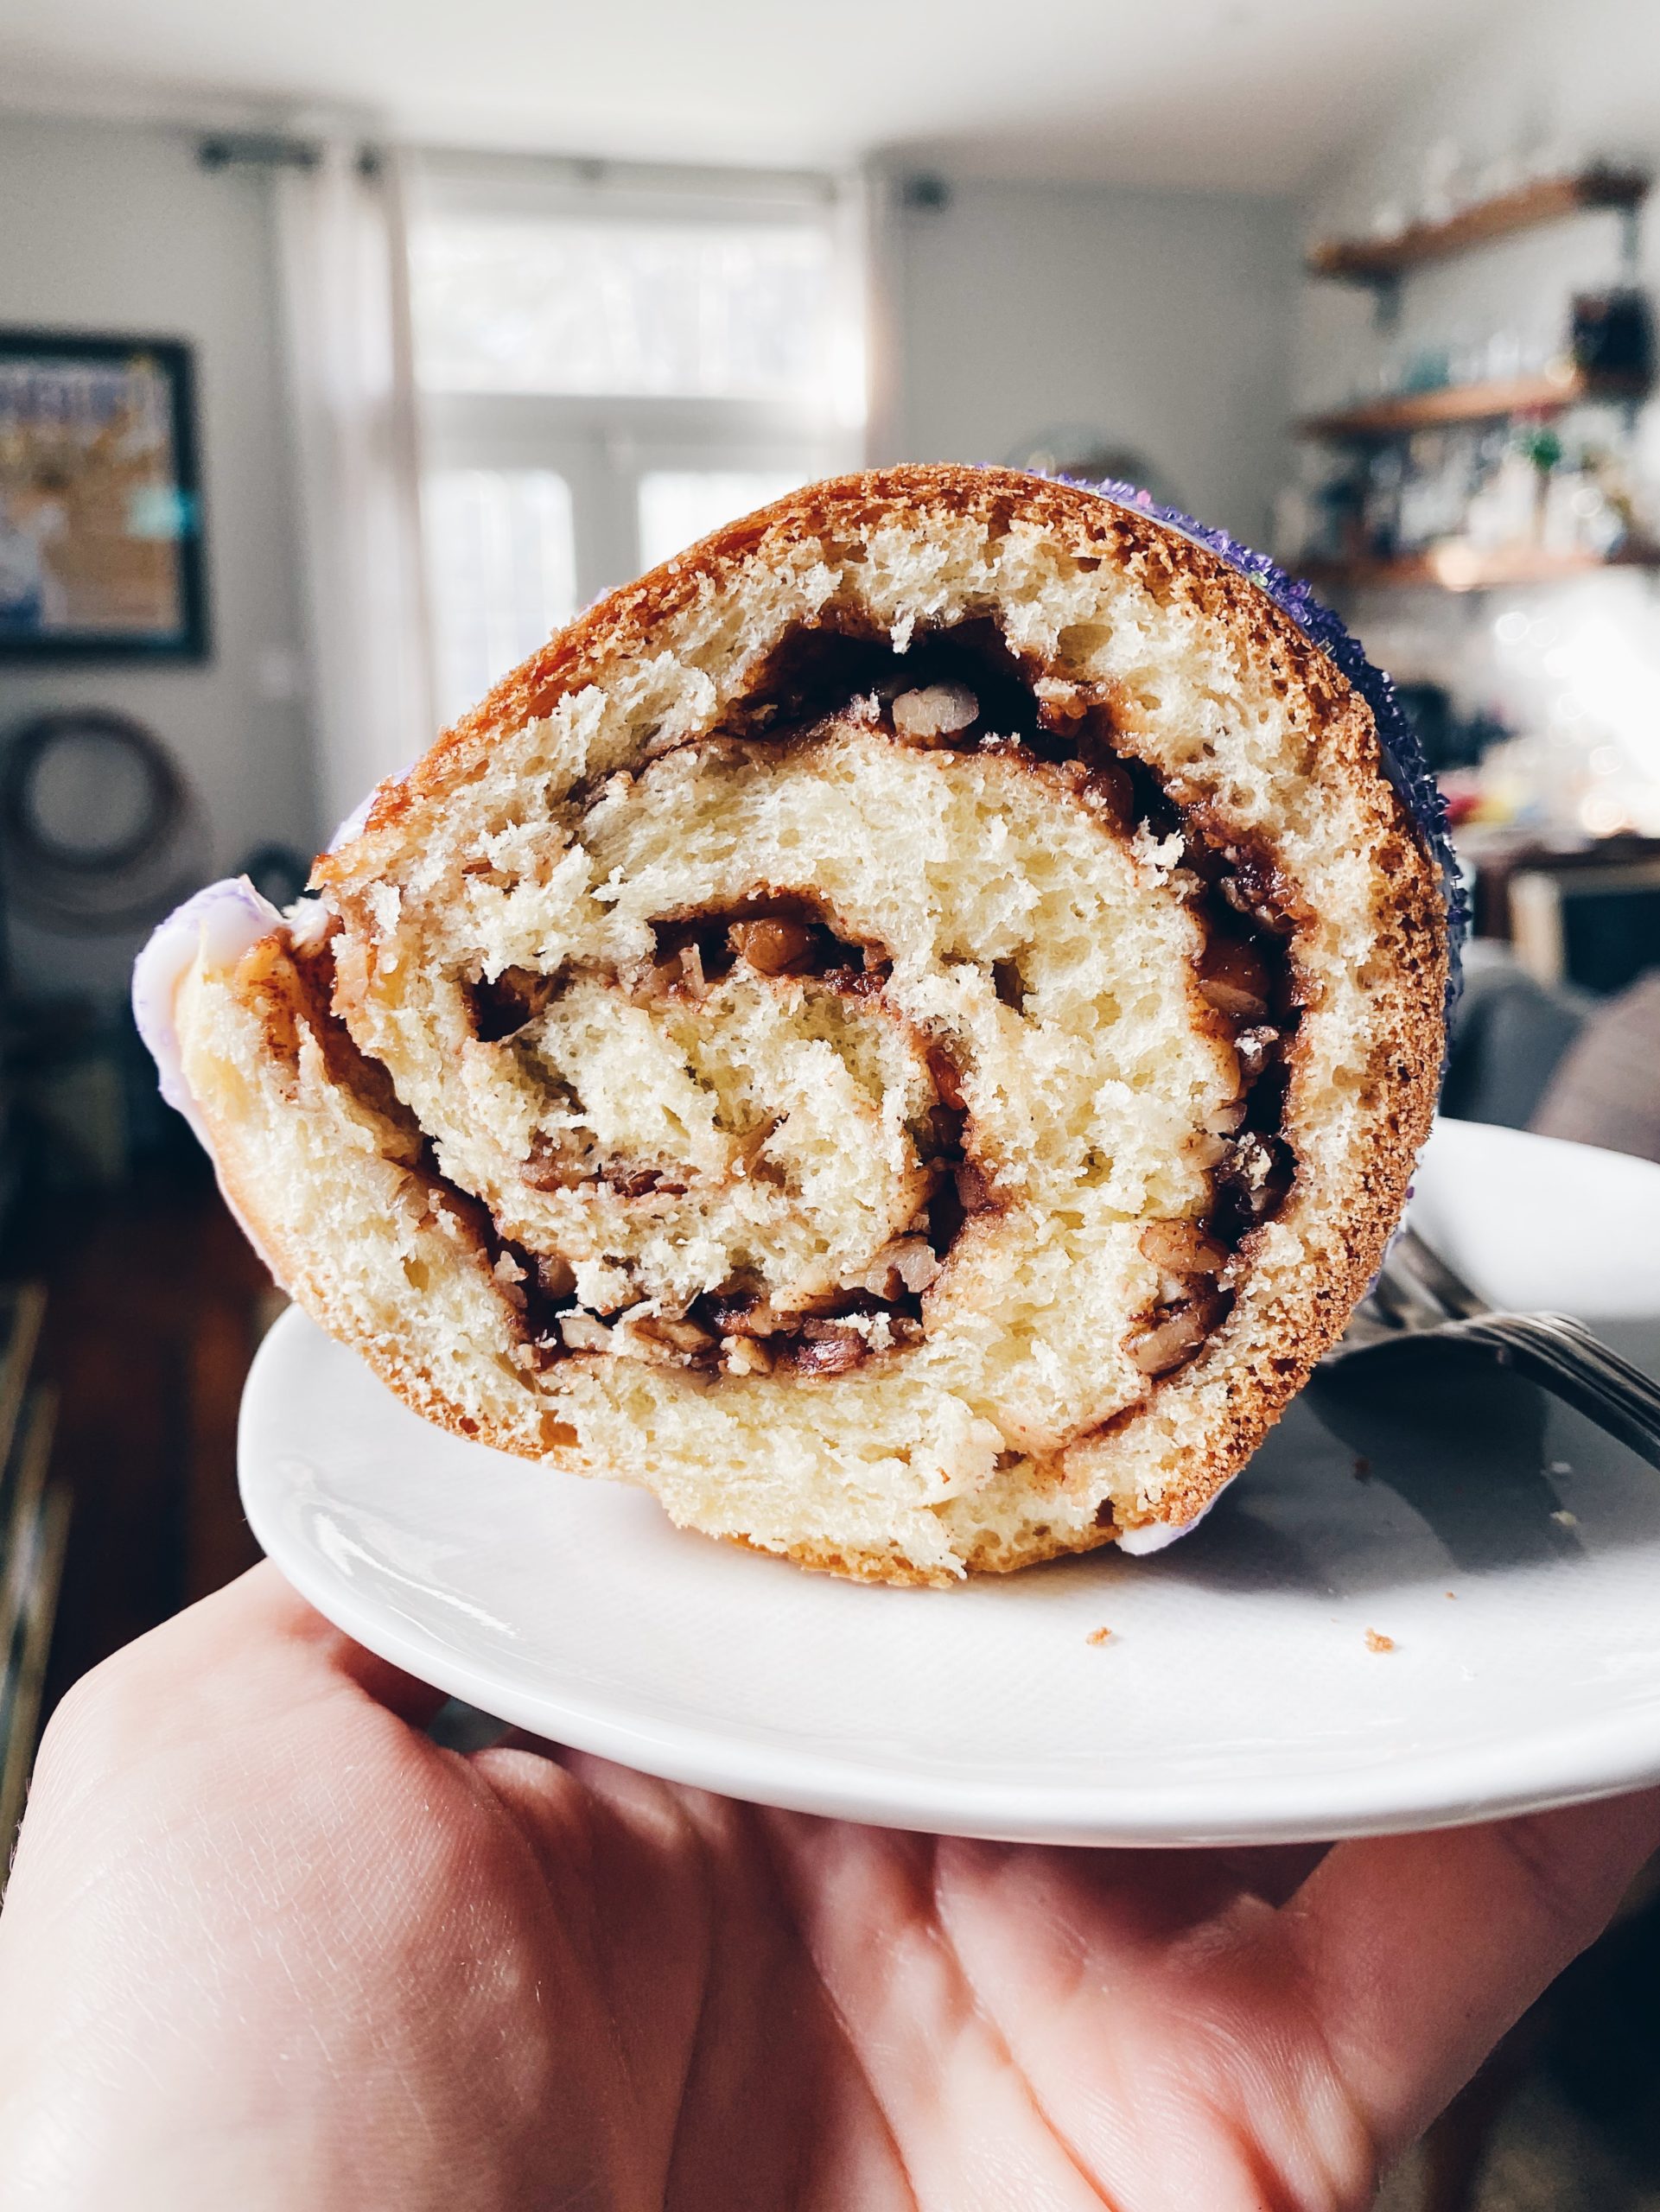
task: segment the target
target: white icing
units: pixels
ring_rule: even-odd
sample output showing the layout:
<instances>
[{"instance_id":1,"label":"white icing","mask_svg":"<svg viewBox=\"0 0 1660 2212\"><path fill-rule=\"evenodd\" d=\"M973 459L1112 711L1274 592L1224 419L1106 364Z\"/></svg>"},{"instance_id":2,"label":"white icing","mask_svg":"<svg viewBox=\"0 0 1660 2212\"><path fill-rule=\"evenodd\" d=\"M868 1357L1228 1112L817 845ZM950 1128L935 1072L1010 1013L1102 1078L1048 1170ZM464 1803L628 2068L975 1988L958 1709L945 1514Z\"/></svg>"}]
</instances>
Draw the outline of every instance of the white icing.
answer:
<instances>
[{"instance_id":1,"label":"white icing","mask_svg":"<svg viewBox=\"0 0 1660 2212\"><path fill-rule=\"evenodd\" d=\"M283 919L279 912L245 877L217 882L194 895L158 926L136 960L132 985L132 1007L138 1032L157 1063L162 1096L188 1119L204 1144L207 1141L184 1076L175 1017L175 999L182 977L200 952L213 967L230 966Z\"/></svg>"},{"instance_id":2,"label":"white icing","mask_svg":"<svg viewBox=\"0 0 1660 2212\"><path fill-rule=\"evenodd\" d=\"M1173 1524L1153 1522L1126 1529L1118 1536L1118 1548L1126 1554L1139 1556L1154 1554L1165 1548L1186 1534L1193 1524Z\"/></svg>"},{"instance_id":3,"label":"white icing","mask_svg":"<svg viewBox=\"0 0 1660 2212\"><path fill-rule=\"evenodd\" d=\"M372 789L336 828L323 850L331 853L356 840L363 832L375 794Z\"/></svg>"},{"instance_id":4,"label":"white icing","mask_svg":"<svg viewBox=\"0 0 1660 2212\"><path fill-rule=\"evenodd\" d=\"M214 1156L208 1134L184 1075L175 1018L175 998L183 976L199 956L215 968L232 965L258 941L283 922L283 915L244 878L219 881L197 893L157 927L135 962L131 1002L137 1029L156 1063L162 1096L184 1116L211 1159ZM280 1274L219 1178L222 1196L256 1251L278 1283Z\"/></svg>"},{"instance_id":5,"label":"white icing","mask_svg":"<svg viewBox=\"0 0 1660 2212\"><path fill-rule=\"evenodd\" d=\"M326 852L334 853L363 835L370 811L379 791L388 785L404 783L418 763L411 762L392 776L373 787L336 829L324 849Z\"/></svg>"},{"instance_id":6,"label":"white icing","mask_svg":"<svg viewBox=\"0 0 1660 2212\"><path fill-rule=\"evenodd\" d=\"M232 966L259 939L286 919L245 877L218 881L194 895L156 928L135 963L131 995L136 1026L156 1064L162 1096L184 1117L211 1158L214 1155L208 1133L184 1075L174 1007L179 986L199 954L215 969ZM325 850L334 851L361 836L376 797L387 785L404 782L417 763L411 763L371 791L335 830ZM286 918L293 943L302 950L315 942L324 923L324 909L314 900L298 904ZM277 1271L219 1179L221 1191L251 1243L276 1277Z\"/></svg>"},{"instance_id":7,"label":"white icing","mask_svg":"<svg viewBox=\"0 0 1660 2212\"><path fill-rule=\"evenodd\" d=\"M1130 1556L1145 1556L1161 1551L1194 1529L1216 1502L1214 1497L1186 1523L1148 1522L1123 1530L1118 1536L1118 1549Z\"/></svg>"}]
</instances>

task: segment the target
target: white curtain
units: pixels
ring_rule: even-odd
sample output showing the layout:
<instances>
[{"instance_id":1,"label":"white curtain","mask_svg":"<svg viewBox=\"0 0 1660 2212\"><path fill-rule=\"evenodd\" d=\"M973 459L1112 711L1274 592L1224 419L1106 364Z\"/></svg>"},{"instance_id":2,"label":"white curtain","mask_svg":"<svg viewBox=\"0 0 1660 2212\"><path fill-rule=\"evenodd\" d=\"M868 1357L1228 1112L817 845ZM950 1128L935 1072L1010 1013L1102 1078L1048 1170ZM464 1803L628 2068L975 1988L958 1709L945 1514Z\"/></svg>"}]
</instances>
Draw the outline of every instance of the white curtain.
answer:
<instances>
[{"instance_id":1,"label":"white curtain","mask_svg":"<svg viewBox=\"0 0 1660 2212\"><path fill-rule=\"evenodd\" d=\"M355 144L331 143L315 168L284 173L277 185L279 252L290 384L298 439L299 511L321 794L330 824L349 815L374 783L418 757L435 735L431 648L420 528L420 482L401 178L394 154L366 163Z\"/></svg>"}]
</instances>

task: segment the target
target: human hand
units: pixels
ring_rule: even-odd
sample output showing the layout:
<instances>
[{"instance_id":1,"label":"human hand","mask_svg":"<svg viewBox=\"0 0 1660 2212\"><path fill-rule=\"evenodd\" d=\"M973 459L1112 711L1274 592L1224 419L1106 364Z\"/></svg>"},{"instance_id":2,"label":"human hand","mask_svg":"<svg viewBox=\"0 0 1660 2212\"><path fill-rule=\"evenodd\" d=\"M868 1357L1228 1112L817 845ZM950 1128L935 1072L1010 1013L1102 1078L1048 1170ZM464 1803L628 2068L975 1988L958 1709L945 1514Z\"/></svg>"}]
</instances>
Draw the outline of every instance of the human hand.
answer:
<instances>
[{"instance_id":1,"label":"human hand","mask_svg":"<svg viewBox=\"0 0 1660 2212\"><path fill-rule=\"evenodd\" d=\"M1326 1853L1121 1853L986 1846L859 1827L737 1805L586 1758L502 1746L463 1758L420 1732L437 1699L340 1636L264 1566L106 1662L70 1696L48 1730L0 1928L0 2205L46 2212L887 2212L895 2207L1008 2212L1330 2212L1369 2202L1375 2171L1444 2103L1511 2019L1601 1925L1660 1831L1657 1795L1453 1833L1345 1844Z\"/></svg>"}]
</instances>

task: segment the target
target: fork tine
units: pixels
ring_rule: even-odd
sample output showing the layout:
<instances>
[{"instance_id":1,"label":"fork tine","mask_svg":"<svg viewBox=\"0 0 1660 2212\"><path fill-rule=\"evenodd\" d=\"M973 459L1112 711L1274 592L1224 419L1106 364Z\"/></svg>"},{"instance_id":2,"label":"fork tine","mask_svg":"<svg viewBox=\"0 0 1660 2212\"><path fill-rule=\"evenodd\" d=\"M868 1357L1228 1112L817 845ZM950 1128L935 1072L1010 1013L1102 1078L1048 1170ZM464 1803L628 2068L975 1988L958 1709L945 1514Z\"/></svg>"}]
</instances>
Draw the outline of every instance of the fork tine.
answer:
<instances>
[{"instance_id":1,"label":"fork tine","mask_svg":"<svg viewBox=\"0 0 1660 2212\"><path fill-rule=\"evenodd\" d=\"M1491 1310L1489 1301L1480 1297L1409 1224L1402 1230L1394 1249L1411 1270L1421 1287L1447 1313L1459 1318L1473 1318Z\"/></svg>"},{"instance_id":2,"label":"fork tine","mask_svg":"<svg viewBox=\"0 0 1660 2212\"><path fill-rule=\"evenodd\" d=\"M1660 1384L1621 1358L1580 1323L1561 1314L1496 1313L1413 1230L1406 1228L1391 1243L1366 1304L1376 1336L1338 1349L1322 1365L1343 1365L1352 1357L1363 1360L1391 1334L1478 1344L1582 1412L1660 1468Z\"/></svg>"},{"instance_id":3,"label":"fork tine","mask_svg":"<svg viewBox=\"0 0 1660 2212\"><path fill-rule=\"evenodd\" d=\"M1392 1282L1381 1272L1371 1286L1364 1302L1380 1320L1394 1329L1408 1329L1411 1327L1410 1310L1401 1296L1398 1285Z\"/></svg>"},{"instance_id":4,"label":"fork tine","mask_svg":"<svg viewBox=\"0 0 1660 2212\"><path fill-rule=\"evenodd\" d=\"M1413 1331L1435 1325L1449 1319L1447 1312L1431 1294L1415 1270L1401 1263L1402 1238L1397 1238L1386 1252L1372 1291L1373 1299L1389 1319L1397 1326Z\"/></svg>"},{"instance_id":5,"label":"fork tine","mask_svg":"<svg viewBox=\"0 0 1660 2212\"><path fill-rule=\"evenodd\" d=\"M1660 1466L1660 1391L1650 1377L1631 1366L1569 1318L1549 1313L1493 1314L1453 1324L1444 1334L1485 1344L1623 1440L1657 1466Z\"/></svg>"}]
</instances>

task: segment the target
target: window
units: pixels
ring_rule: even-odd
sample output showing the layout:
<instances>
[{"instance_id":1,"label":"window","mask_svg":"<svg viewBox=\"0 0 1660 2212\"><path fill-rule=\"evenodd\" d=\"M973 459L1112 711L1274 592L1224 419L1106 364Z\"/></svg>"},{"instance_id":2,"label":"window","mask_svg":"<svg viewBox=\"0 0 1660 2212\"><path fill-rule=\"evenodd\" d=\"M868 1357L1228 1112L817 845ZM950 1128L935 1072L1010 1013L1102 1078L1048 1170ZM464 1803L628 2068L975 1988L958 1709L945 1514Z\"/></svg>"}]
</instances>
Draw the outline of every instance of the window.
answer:
<instances>
[{"instance_id":1,"label":"window","mask_svg":"<svg viewBox=\"0 0 1660 2212\"><path fill-rule=\"evenodd\" d=\"M863 433L863 372L852 207L824 180L727 181L687 176L670 186L636 171L592 184L534 163L470 165L433 158L417 176L409 222L410 315L425 455L424 522L443 711L452 719L583 603L728 521L813 478L860 463Z\"/></svg>"},{"instance_id":2,"label":"window","mask_svg":"<svg viewBox=\"0 0 1660 2212\"><path fill-rule=\"evenodd\" d=\"M461 219L437 219L417 231L411 246L417 376L429 391L815 399L824 385L832 353L830 326L831 242L823 226Z\"/></svg>"},{"instance_id":3,"label":"window","mask_svg":"<svg viewBox=\"0 0 1660 2212\"><path fill-rule=\"evenodd\" d=\"M576 611L571 501L568 482L553 471L440 468L427 473L423 505L436 615L438 709L447 723L476 704L498 676L525 658Z\"/></svg>"},{"instance_id":4,"label":"window","mask_svg":"<svg viewBox=\"0 0 1660 2212\"><path fill-rule=\"evenodd\" d=\"M778 499L805 480L798 471L655 470L640 477L638 490L638 529L642 567L654 566L724 524Z\"/></svg>"}]
</instances>

